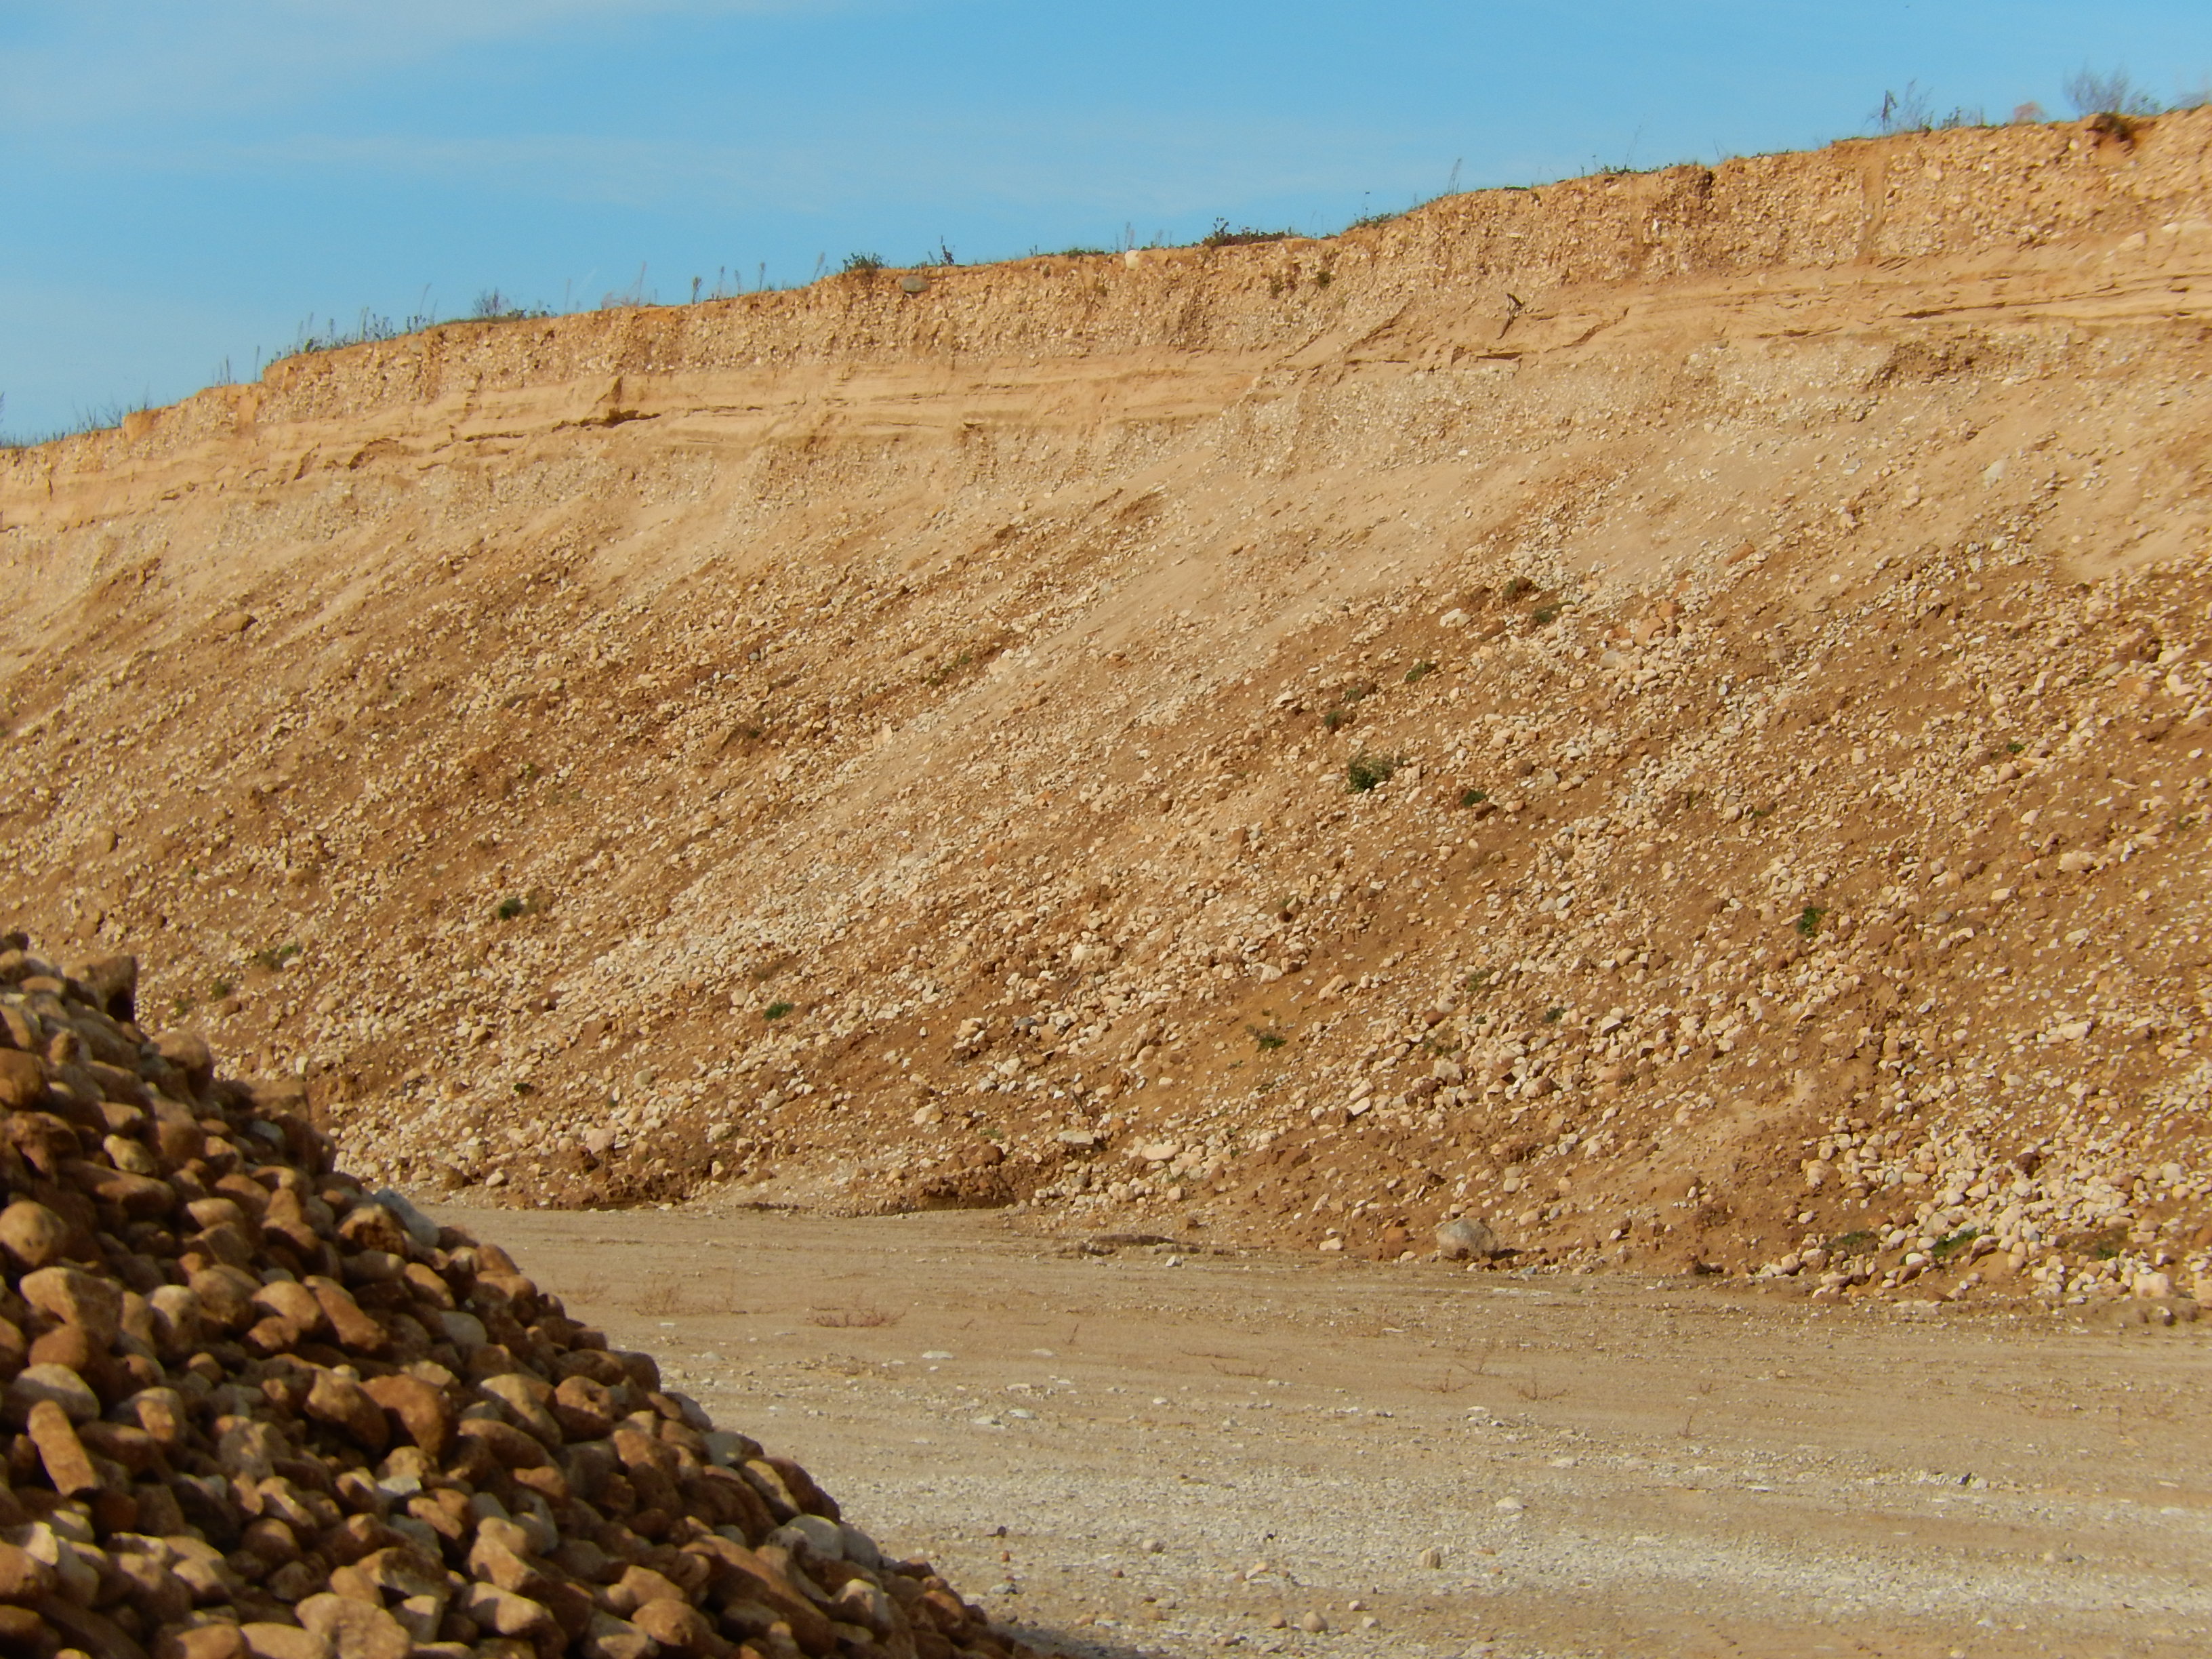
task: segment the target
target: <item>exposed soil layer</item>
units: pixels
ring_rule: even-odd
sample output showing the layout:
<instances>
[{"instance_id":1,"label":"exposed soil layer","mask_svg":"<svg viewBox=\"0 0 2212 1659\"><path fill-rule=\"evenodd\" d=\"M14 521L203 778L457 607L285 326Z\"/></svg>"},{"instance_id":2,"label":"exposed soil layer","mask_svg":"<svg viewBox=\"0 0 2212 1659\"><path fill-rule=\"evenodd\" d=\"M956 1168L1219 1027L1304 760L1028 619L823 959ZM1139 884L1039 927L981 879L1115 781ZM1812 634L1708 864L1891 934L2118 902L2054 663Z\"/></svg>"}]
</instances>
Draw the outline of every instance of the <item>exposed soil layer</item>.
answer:
<instances>
[{"instance_id":1,"label":"exposed soil layer","mask_svg":"<svg viewBox=\"0 0 2212 1659\"><path fill-rule=\"evenodd\" d=\"M33 931L88 956L127 936L149 956L149 1006L265 1069L294 1068L353 1166L415 1186L564 1206L664 1202L717 1190L847 1212L1016 1205L1082 1227L1401 1258L1461 1214L1489 1229L1482 1261L1765 1273L1830 1303L1918 1285L1962 1297L2137 1297L2178 1318L2212 1247L2206 1092L2206 414L2210 112L2111 131L2079 125L1961 131L1452 199L1343 239L935 271L923 293L863 275L733 302L475 325L286 363L114 431L0 458L1 874Z\"/></svg>"}]
</instances>

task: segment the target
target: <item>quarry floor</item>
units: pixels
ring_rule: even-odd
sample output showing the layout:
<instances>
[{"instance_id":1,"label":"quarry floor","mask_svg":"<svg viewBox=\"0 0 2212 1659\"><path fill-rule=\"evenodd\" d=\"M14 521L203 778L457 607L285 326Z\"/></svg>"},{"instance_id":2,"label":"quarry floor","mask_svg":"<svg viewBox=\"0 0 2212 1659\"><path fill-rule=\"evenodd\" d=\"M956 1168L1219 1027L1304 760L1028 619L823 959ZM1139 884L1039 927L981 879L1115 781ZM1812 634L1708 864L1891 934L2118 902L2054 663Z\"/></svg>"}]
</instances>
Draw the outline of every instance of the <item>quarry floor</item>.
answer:
<instances>
[{"instance_id":1,"label":"quarry floor","mask_svg":"<svg viewBox=\"0 0 2212 1659\"><path fill-rule=\"evenodd\" d=\"M646 1348L720 1420L799 1458L890 1553L926 1555L995 1618L1046 1650L1114 1657L1218 1652L1421 1656L2179 1655L2212 1650L2212 1326L2088 1328L2069 1315L1994 1307L1816 1308L1699 1281L1504 1273L1122 1245L1100 1255L998 1214L951 1212L852 1220L747 1212L501 1212L491 1230L529 1273L622 1346Z\"/></svg>"}]
</instances>

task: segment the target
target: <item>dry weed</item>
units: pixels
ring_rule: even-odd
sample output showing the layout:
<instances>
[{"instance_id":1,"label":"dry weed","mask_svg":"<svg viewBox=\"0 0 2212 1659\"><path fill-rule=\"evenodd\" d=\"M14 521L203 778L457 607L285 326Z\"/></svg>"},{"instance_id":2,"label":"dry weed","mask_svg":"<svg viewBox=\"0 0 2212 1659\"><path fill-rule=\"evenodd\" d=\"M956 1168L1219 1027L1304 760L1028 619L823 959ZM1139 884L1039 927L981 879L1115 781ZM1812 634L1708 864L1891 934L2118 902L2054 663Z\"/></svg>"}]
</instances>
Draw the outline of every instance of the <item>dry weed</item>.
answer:
<instances>
[{"instance_id":1,"label":"dry weed","mask_svg":"<svg viewBox=\"0 0 2212 1659\"><path fill-rule=\"evenodd\" d=\"M660 1278L648 1282L637 1296L634 1305L638 1312L656 1316L679 1315L696 1310L690 1303L682 1286L672 1278Z\"/></svg>"},{"instance_id":2,"label":"dry weed","mask_svg":"<svg viewBox=\"0 0 2212 1659\"><path fill-rule=\"evenodd\" d=\"M877 1308L860 1307L846 1309L827 1309L812 1310L807 1316L809 1323L820 1328L834 1329L859 1329L884 1328L897 1323L903 1315Z\"/></svg>"}]
</instances>

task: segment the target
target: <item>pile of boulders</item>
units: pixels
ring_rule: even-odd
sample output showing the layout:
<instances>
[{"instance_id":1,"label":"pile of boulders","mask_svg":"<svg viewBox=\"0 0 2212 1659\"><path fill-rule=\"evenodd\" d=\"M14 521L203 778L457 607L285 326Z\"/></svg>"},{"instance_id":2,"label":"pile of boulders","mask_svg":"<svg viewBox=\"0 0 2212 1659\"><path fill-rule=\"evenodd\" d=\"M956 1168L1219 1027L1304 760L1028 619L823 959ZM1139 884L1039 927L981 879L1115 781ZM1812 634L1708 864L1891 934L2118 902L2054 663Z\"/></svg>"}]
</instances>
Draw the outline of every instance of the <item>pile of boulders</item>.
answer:
<instances>
[{"instance_id":1,"label":"pile of boulders","mask_svg":"<svg viewBox=\"0 0 2212 1659\"><path fill-rule=\"evenodd\" d=\"M0 1501L0 1651L29 1659L632 1659L1021 1654L924 1563L887 1559L798 1465L712 1423L696 1402L664 1389L651 1356L612 1350L519 1272L509 1256L332 1169L330 1141L305 1119L296 1089L219 1079L206 1044L190 1036L149 1036L135 1024L136 963L116 957L64 975L11 934L0 940L1 1376L8 1437Z\"/></svg>"}]
</instances>

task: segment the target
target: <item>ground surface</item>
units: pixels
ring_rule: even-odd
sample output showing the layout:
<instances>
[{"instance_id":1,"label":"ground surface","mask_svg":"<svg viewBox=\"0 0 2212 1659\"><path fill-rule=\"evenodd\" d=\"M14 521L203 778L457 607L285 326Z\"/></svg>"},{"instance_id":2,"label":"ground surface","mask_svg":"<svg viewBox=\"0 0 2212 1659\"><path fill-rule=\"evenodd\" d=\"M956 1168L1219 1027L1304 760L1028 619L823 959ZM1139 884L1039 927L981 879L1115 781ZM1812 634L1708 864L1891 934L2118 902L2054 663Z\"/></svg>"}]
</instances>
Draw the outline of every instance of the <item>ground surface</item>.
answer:
<instances>
[{"instance_id":1,"label":"ground surface","mask_svg":"<svg viewBox=\"0 0 2212 1659\"><path fill-rule=\"evenodd\" d=\"M1927 1304L1820 1308L1680 1280L1488 1273L1126 1246L1097 1257L1003 1218L950 1212L852 1220L735 1212L471 1212L442 1218L495 1234L528 1273L622 1343L646 1346L720 1419L799 1457L888 1549L927 1554L1030 1639L1091 1656L1182 1655L1218 1650L1395 1655L2184 1655L2212 1644L2212 1507L2203 1389L2212 1325L2096 1329L2051 1312Z\"/></svg>"}]
</instances>

